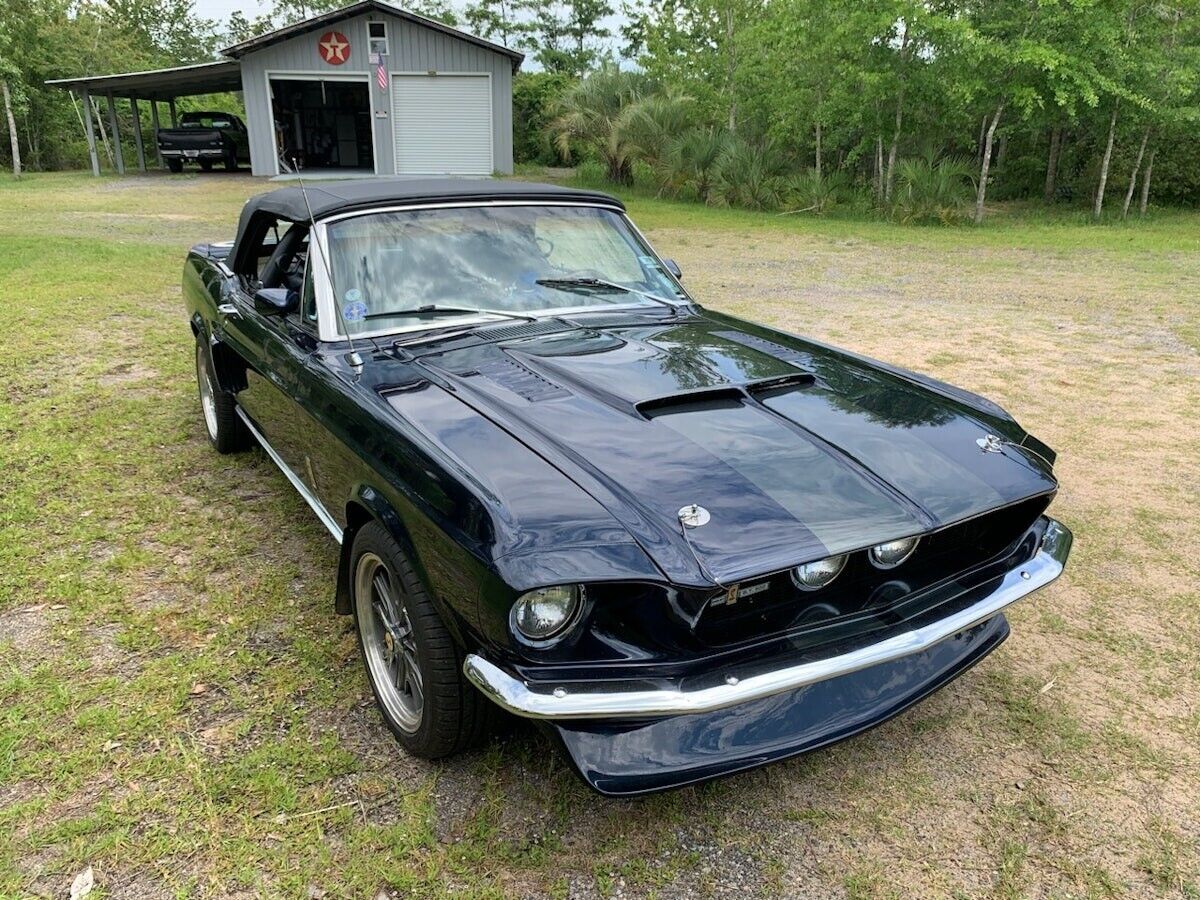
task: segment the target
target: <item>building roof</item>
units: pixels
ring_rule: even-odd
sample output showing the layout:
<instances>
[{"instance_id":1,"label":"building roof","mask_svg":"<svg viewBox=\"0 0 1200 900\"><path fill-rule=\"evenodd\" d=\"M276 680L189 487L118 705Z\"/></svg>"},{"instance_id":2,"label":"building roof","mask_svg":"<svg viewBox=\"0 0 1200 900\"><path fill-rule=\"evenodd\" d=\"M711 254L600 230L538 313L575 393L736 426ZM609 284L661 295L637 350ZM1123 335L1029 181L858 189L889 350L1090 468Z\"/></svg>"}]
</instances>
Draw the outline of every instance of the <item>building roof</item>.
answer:
<instances>
[{"instance_id":1,"label":"building roof","mask_svg":"<svg viewBox=\"0 0 1200 900\"><path fill-rule=\"evenodd\" d=\"M240 59L246 54L371 10L391 15L508 57L515 71L525 57L522 53L379 0L360 0L353 4L295 23L223 49L221 53L230 58L220 61L145 71L49 80L46 84L64 88L137 99L164 100L176 97L242 90Z\"/></svg>"},{"instance_id":2,"label":"building roof","mask_svg":"<svg viewBox=\"0 0 1200 900\"><path fill-rule=\"evenodd\" d=\"M514 70L524 60L524 54L520 52L449 26L441 22L409 11L380 0L360 0L354 3L224 48L221 52L225 55L237 59L249 53L336 22L370 11L380 12L400 18L509 57L513 62Z\"/></svg>"},{"instance_id":3,"label":"building roof","mask_svg":"<svg viewBox=\"0 0 1200 900\"><path fill-rule=\"evenodd\" d=\"M242 90L240 62L233 59L138 72L49 80L46 84L69 89L85 89L90 92L104 94L111 93L118 97L154 100L167 100L174 97Z\"/></svg>"},{"instance_id":4,"label":"building roof","mask_svg":"<svg viewBox=\"0 0 1200 900\"><path fill-rule=\"evenodd\" d=\"M625 209L620 201L605 193L554 185L519 181L444 177L440 178L380 178L327 182L305 187L291 186L251 197L244 206L240 216L234 250L234 266L240 253L253 252L241 246L241 239L256 216L261 213L283 220L297 222L312 219L319 220L338 213L392 205L415 205L445 202L483 203L499 200L521 200L563 203L601 203Z\"/></svg>"}]
</instances>

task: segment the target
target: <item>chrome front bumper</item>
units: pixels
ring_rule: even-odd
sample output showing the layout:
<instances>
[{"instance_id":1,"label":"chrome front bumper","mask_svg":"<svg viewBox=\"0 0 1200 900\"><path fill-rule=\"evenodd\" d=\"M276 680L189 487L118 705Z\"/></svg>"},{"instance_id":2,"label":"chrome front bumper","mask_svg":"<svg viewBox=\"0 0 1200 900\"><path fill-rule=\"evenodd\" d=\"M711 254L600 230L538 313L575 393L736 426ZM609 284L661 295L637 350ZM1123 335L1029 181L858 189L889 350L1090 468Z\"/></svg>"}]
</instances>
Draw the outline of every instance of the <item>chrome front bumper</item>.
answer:
<instances>
[{"instance_id":1,"label":"chrome front bumper","mask_svg":"<svg viewBox=\"0 0 1200 900\"><path fill-rule=\"evenodd\" d=\"M483 693L507 711L523 717L547 720L643 719L716 711L842 676L923 651L993 617L1018 600L1054 581L1062 572L1073 542L1070 530L1049 518L1040 549L1032 559L1005 574L994 591L974 604L940 620L839 655L755 673L717 673L678 679L672 687L640 688L617 682L590 682L585 685L536 686L515 677L476 653L467 655L463 666L466 677Z\"/></svg>"}]
</instances>

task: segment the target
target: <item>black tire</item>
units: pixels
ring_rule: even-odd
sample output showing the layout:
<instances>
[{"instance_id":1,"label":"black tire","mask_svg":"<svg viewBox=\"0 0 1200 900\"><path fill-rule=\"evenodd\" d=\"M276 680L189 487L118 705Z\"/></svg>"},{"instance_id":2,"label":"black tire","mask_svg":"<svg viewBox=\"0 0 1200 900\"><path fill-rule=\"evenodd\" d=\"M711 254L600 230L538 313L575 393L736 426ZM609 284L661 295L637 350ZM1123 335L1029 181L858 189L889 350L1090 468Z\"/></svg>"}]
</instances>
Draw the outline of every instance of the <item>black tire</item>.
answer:
<instances>
[{"instance_id":1,"label":"black tire","mask_svg":"<svg viewBox=\"0 0 1200 900\"><path fill-rule=\"evenodd\" d=\"M221 389L217 379L211 350L203 339L198 337L196 343L196 367L197 383L201 406L202 418L209 441L219 453L226 454L242 451L249 447L251 442L250 433L236 411L236 405L232 395Z\"/></svg>"},{"instance_id":2,"label":"black tire","mask_svg":"<svg viewBox=\"0 0 1200 900\"><path fill-rule=\"evenodd\" d=\"M411 755L432 760L458 753L480 742L488 734L499 710L467 681L462 672L463 655L444 624L403 550L381 525L373 521L363 526L355 536L351 556L350 582L355 629L366 674L380 712L398 743ZM381 569L386 572L388 587L395 594L404 615L398 621L403 638L394 637L386 649L403 644L411 635L422 695L419 719L406 721L393 714L395 697L404 694L395 683L391 664L384 666L387 651L376 638L382 629L380 616L373 612L378 601L375 580ZM383 670L387 672L386 684L381 684ZM368 650L368 643L375 649L373 658ZM370 621L359 614L365 611ZM369 568L370 575L359 572Z\"/></svg>"},{"instance_id":3,"label":"black tire","mask_svg":"<svg viewBox=\"0 0 1200 900\"><path fill-rule=\"evenodd\" d=\"M200 169L205 172L212 172L213 164L211 160L200 160L199 163Z\"/></svg>"},{"instance_id":4,"label":"black tire","mask_svg":"<svg viewBox=\"0 0 1200 900\"><path fill-rule=\"evenodd\" d=\"M232 152L225 157L223 162L225 171L230 172L236 172L238 169L238 161L235 153Z\"/></svg>"},{"instance_id":5,"label":"black tire","mask_svg":"<svg viewBox=\"0 0 1200 900\"><path fill-rule=\"evenodd\" d=\"M183 163L181 159L175 158L169 158L165 161L169 171L177 174L182 172L183 168Z\"/></svg>"}]
</instances>

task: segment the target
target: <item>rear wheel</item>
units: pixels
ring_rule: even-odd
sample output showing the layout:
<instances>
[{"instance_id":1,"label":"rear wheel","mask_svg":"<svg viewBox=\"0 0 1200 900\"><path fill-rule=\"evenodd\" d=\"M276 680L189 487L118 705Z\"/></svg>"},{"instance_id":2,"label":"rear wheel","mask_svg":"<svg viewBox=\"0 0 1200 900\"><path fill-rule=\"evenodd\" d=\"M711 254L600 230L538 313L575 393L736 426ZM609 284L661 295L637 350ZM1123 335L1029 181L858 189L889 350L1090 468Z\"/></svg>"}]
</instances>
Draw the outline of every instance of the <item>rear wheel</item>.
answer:
<instances>
[{"instance_id":1,"label":"rear wheel","mask_svg":"<svg viewBox=\"0 0 1200 900\"><path fill-rule=\"evenodd\" d=\"M199 165L202 171L208 172L212 170L213 164L211 160L200 160Z\"/></svg>"},{"instance_id":2,"label":"rear wheel","mask_svg":"<svg viewBox=\"0 0 1200 900\"><path fill-rule=\"evenodd\" d=\"M174 158L170 158L165 161L169 171L173 173L181 173L183 169L183 163L181 159Z\"/></svg>"},{"instance_id":3,"label":"rear wheel","mask_svg":"<svg viewBox=\"0 0 1200 900\"><path fill-rule=\"evenodd\" d=\"M355 538L351 559L351 583L354 619L364 666L379 708L386 723L403 749L416 756L433 759L458 752L483 739L493 719L495 707L467 682L461 671L462 656L416 575L407 556L382 526L374 522L364 525Z\"/></svg>"},{"instance_id":4,"label":"rear wheel","mask_svg":"<svg viewBox=\"0 0 1200 900\"><path fill-rule=\"evenodd\" d=\"M227 172L235 172L238 168L238 163L236 153L231 151L224 159L224 167Z\"/></svg>"},{"instance_id":5,"label":"rear wheel","mask_svg":"<svg viewBox=\"0 0 1200 900\"><path fill-rule=\"evenodd\" d=\"M196 369L198 389L205 428L210 442L217 451L223 454L236 452L247 448L251 442L248 430L237 414L235 402L230 394L221 389L215 373L211 352L202 338L198 337L196 343Z\"/></svg>"}]
</instances>

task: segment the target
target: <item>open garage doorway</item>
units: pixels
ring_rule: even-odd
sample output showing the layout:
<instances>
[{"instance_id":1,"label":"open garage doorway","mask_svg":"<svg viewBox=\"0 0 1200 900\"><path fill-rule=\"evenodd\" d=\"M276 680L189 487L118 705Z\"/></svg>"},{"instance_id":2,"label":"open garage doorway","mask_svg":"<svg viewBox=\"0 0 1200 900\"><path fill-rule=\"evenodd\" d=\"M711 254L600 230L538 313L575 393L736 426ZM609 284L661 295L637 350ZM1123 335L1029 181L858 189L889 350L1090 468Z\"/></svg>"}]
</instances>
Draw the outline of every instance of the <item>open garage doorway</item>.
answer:
<instances>
[{"instance_id":1,"label":"open garage doorway","mask_svg":"<svg viewBox=\"0 0 1200 900\"><path fill-rule=\"evenodd\" d=\"M283 78L270 77L275 146L280 174L298 170L309 173L374 174L375 167L369 87L367 79Z\"/></svg>"}]
</instances>

